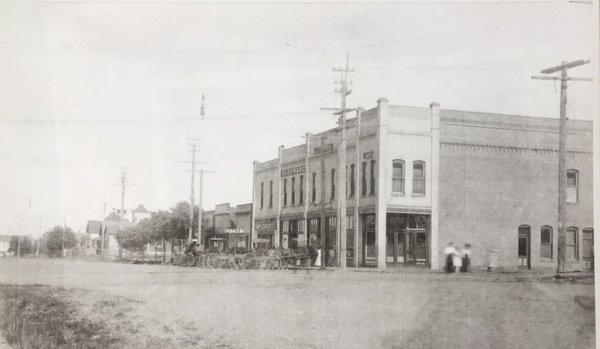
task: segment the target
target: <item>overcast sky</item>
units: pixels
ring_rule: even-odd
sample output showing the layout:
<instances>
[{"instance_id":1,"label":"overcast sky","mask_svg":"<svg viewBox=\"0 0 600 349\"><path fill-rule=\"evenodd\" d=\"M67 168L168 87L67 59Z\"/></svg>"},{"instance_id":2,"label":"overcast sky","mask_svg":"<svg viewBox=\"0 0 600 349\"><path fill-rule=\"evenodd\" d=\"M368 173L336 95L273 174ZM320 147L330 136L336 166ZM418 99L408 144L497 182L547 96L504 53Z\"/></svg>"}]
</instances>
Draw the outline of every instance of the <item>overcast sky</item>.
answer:
<instances>
[{"instance_id":1,"label":"overcast sky","mask_svg":"<svg viewBox=\"0 0 600 349\"><path fill-rule=\"evenodd\" d=\"M87 219L101 219L104 201L108 211L120 204L119 169L125 165L131 185L126 195L126 208L142 203L151 210L166 209L181 200L189 200L189 165L179 161L190 160L187 137L203 137L200 160L209 162L205 167L218 173L205 175L204 208L225 202L237 204L251 202L252 161L276 158L278 145L293 146L303 142L302 134L334 126L334 117L318 109L340 105L331 67L343 65L349 51L354 93L348 98L351 106L375 107L378 97L387 97L391 104L425 106L436 100L445 108L554 117L558 115L558 87L549 81L530 80L530 76L563 60L594 59L592 6L562 2L511 3L359 4L217 4L112 2L92 2L0 2L0 233L37 233L41 216L43 230L62 223L65 212L67 225L84 232ZM591 120L592 84L578 81L569 87L569 117ZM200 123L201 94L206 94L206 119ZM591 67L574 68L572 75L590 76Z\"/></svg>"}]
</instances>

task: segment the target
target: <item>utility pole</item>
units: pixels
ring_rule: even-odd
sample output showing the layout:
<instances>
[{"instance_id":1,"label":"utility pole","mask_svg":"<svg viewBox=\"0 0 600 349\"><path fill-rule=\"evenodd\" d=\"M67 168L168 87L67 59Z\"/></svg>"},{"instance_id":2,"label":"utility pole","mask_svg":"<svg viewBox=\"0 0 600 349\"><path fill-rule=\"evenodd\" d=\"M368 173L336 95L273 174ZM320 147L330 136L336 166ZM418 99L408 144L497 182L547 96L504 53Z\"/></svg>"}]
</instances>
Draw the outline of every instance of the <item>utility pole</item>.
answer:
<instances>
[{"instance_id":1,"label":"utility pole","mask_svg":"<svg viewBox=\"0 0 600 349\"><path fill-rule=\"evenodd\" d=\"M196 156L197 148L197 144L193 142L192 148L192 152L191 175L191 182L190 205L190 223L188 237L188 245L191 245L193 236L194 214L194 186L195 182L194 181Z\"/></svg>"},{"instance_id":2,"label":"utility pole","mask_svg":"<svg viewBox=\"0 0 600 349\"><path fill-rule=\"evenodd\" d=\"M122 218L126 217L125 216L125 208L124 210L125 202L125 193L127 185L126 171L122 168L120 180L121 192L121 211L120 213Z\"/></svg>"},{"instance_id":3,"label":"utility pole","mask_svg":"<svg viewBox=\"0 0 600 349\"><path fill-rule=\"evenodd\" d=\"M346 268L347 230L346 193L346 130L346 112L351 111L346 106L346 97L353 92L347 88L353 83L347 80L347 76L349 72L354 72L354 69L349 69L349 57L350 53L348 53L346 59L346 64L345 68L334 67L332 71L340 73L340 79L335 83L340 84L340 88L334 91L341 94L341 108L320 108L323 110L335 110L335 115L340 115L338 122L340 130L340 144L338 154L338 214L337 254L340 268Z\"/></svg>"},{"instance_id":4,"label":"utility pole","mask_svg":"<svg viewBox=\"0 0 600 349\"><path fill-rule=\"evenodd\" d=\"M202 169L200 169L199 174L199 202L198 200L199 210L198 229L197 238L199 246L202 251L204 250L204 246L202 242L202 217L203 209L202 205L203 191L203 177L205 173L217 173L214 171L210 171Z\"/></svg>"},{"instance_id":5,"label":"utility pole","mask_svg":"<svg viewBox=\"0 0 600 349\"><path fill-rule=\"evenodd\" d=\"M566 198L566 139L568 131L567 128L567 81L592 81L592 78L584 78L568 77L568 69L583 65L588 64L590 60L579 60L570 62L563 61L560 65L545 69L540 72L543 74L548 74L560 72L560 77L554 76L532 76L532 79L545 80L560 80L561 84L560 105L559 133L558 160L558 242L557 275L565 270L566 228L566 209L565 211Z\"/></svg>"},{"instance_id":6,"label":"utility pole","mask_svg":"<svg viewBox=\"0 0 600 349\"><path fill-rule=\"evenodd\" d=\"M361 121L361 108L356 108L356 142L355 147L356 155L356 160L354 180L354 194L355 198L354 217L354 232L353 247L354 253L353 264L356 269L359 265L358 259L359 253L359 205L360 197L358 189L359 168L360 152L360 143Z\"/></svg>"},{"instance_id":7,"label":"utility pole","mask_svg":"<svg viewBox=\"0 0 600 349\"><path fill-rule=\"evenodd\" d=\"M328 253L326 243L326 222L325 199L325 178L326 174L325 163L325 146L326 136L322 134L321 138L320 161L320 188L321 186L320 195L320 230L321 234L320 238L321 254L321 270L326 270L327 256Z\"/></svg>"}]
</instances>

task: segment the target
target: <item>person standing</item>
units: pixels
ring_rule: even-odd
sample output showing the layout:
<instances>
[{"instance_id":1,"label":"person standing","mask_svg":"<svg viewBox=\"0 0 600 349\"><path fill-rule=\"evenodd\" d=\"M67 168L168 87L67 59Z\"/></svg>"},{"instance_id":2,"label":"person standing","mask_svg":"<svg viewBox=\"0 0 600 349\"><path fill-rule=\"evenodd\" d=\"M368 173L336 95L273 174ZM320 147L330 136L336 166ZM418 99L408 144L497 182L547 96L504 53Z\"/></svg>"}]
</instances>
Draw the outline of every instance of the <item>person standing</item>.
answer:
<instances>
[{"instance_id":1,"label":"person standing","mask_svg":"<svg viewBox=\"0 0 600 349\"><path fill-rule=\"evenodd\" d=\"M470 263L471 245L465 242L464 246L462 259L462 266L460 271L464 273L468 272Z\"/></svg>"},{"instance_id":2,"label":"person standing","mask_svg":"<svg viewBox=\"0 0 600 349\"><path fill-rule=\"evenodd\" d=\"M461 248L459 247L457 247L452 257L452 260L454 268L454 272L457 273L461 270L462 266L462 258L463 254Z\"/></svg>"},{"instance_id":3,"label":"person standing","mask_svg":"<svg viewBox=\"0 0 600 349\"><path fill-rule=\"evenodd\" d=\"M446 273L450 273L454 272L453 255L455 254L456 250L455 250L453 242L451 242L445 247L444 252L446 260Z\"/></svg>"}]
</instances>

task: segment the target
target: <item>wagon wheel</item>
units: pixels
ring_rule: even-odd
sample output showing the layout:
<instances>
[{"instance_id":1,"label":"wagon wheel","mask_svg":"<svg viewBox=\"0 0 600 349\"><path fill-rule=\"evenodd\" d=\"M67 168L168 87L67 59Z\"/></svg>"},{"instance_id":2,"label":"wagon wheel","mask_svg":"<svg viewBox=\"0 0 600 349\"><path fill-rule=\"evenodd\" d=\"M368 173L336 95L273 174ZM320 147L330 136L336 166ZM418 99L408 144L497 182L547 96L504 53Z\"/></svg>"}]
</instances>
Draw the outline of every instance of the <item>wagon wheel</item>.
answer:
<instances>
[{"instance_id":1,"label":"wagon wheel","mask_svg":"<svg viewBox=\"0 0 600 349\"><path fill-rule=\"evenodd\" d=\"M266 269L271 270L277 270L282 268L282 262L280 257L276 255L274 255L267 258Z\"/></svg>"},{"instance_id":2,"label":"wagon wheel","mask_svg":"<svg viewBox=\"0 0 600 349\"><path fill-rule=\"evenodd\" d=\"M245 270L257 269L258 265L257 258L251 253L247 253L242 257L241 261L240 266Z\"/></svg>"}]
</instances>

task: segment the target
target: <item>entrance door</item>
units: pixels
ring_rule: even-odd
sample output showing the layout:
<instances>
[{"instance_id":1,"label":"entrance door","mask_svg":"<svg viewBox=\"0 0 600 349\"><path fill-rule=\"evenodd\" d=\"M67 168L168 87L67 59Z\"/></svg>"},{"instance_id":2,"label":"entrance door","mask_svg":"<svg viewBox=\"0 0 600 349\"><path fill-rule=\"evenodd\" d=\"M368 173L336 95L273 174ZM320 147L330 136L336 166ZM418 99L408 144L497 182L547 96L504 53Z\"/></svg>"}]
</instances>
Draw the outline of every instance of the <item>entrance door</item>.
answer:
<instances>
[{"instance_id":1,"label":"entrance door","mask_svg":"<svg viewBox=\"0 0 600 349\"><path fill-rule=\"evenodd\" d=\"M376 257L376 251L375 220L375 214L369 214L367 215L363 215L363 253L363 265L367 264L371 264L375 263Z\"/></svg>"},{"instance_id":2,"label":"entrance door","mask_svg":"<svg viewBox=\"0 0 600 349\"><path fill-rule=\"evenodd\" d=\"M518 229L518 256L520 263L520 267L524 268L531 269L530 248L530 227L527 225L521 225Z\"/></svg>"},{"instance_id":3,"label":"entrance door","mask_svg":"<svg viewBox=\"0 0 600 349\"><path fill-rule=\"evenodd\" d=\"M426 264L428 255L427 244L427 234L426 230L422 229L408 229L405 231L404 252L404 262L414 264Z\"/></svg>"}]
</instances>

